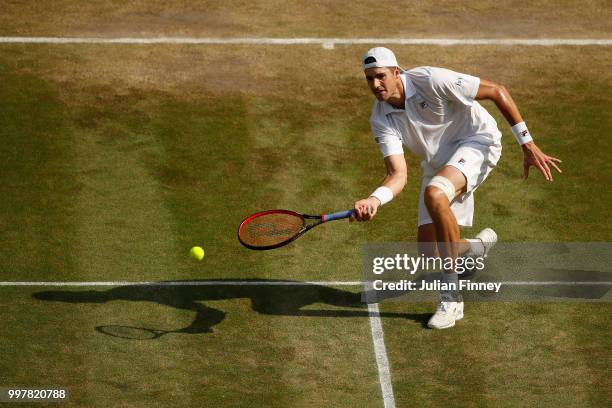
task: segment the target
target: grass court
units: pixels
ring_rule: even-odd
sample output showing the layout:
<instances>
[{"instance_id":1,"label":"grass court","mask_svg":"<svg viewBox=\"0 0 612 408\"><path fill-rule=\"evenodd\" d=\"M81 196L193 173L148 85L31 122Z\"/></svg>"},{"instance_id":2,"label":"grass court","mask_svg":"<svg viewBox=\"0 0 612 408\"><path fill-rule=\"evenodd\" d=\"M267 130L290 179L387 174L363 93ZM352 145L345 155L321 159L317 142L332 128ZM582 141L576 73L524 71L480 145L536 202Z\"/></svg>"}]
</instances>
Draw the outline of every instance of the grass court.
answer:
<instances>
[{"instance_id":1,"label":"grass court","mask_svg":"<svg viewBox=\"0 0 612 408\"><path fill-rule=\"evenodd\" d=\"M0 44L0 260L2 282L195 281L196 285L63 287L0 286L0 386L58 386L70 388L71 407L146 406L318 407L383 406L367 305L360 304L359 286L251 285L252 281L359 281L363 243L416 240L417 198L421 172L418 159L408 154L409 180L403 194L383 209L372 223L326 225L279 251L253 252L240 246L235 236L238 223L250 213L267 208L285 208L312 213L350 208L355 200L370 193L384 175L384 165L367 123L372 102L359 62L368 45L345 45L329 51L316 46L215 45L100 45ZM441 66L499 82L508 87L541 149L564 160L562 173L549 185L534 169L528 181L521 180L522 154L496 107L485 103L504 134L502 159L476 195L475 224L468 235L492 225L504 242L586 242L611 240L612 169L609 159L612 96L611 47L590 46L531 47L527 46L391 46L403 66ZM448 331L424 329L435 304L392 302L379 305L396 406L606 406L611 401L610 303L467 303L465 319ZM197 7L180 1L170 7L154 1L146 13L141 2L81 5L67 0L47 5L9 3L0 34L6 36L122 36L127 35L409 37L436 36L427 21L484 21L483 26L443 31L449 37L538 37L533 27L541 20L543 37L610 38L610 6L594 1L581 8L571 1L546 14L553 1L529 4L535 23L519 33L520 16L511 13L505 20L495 2L479 1L472 8L448 5L449 15L414 6L412 32L394 16L385 35L367 25L367 2L359 2L349 11L319 1L335 18L295 2L274 15L264 10L277 4ZM99 329L108 326L129 326L171 332L146 341L109 336ZM186 256L192 245L201 245L208 253L201 264Z\"/></svg>"}]
</instances>

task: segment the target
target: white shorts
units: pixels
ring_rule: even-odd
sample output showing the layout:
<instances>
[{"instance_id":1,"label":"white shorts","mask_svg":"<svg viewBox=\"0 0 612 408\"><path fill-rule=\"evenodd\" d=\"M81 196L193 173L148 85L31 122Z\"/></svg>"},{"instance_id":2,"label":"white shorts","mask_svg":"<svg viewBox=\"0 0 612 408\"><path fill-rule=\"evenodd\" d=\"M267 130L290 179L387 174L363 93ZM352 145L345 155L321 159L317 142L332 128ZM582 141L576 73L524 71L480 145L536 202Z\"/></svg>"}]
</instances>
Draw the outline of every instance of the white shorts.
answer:
<instances>
[{"instance_id":1,"label":"white shorts","mask_svg":"<svg viewBox=\"0 0 612 408\"><path fill-rule=\"evenodd\" d=\"M472 227L474 208L474 192L486 178L491 171L496 165L501 155L501 144L490 146L477 143L467 143L459 146L445 165L438 169L429 169L427 163L423 163L424 172L419 199L419 213L418 225L431 224L432 220L425 205L424 198L424 192L426 187L434 175L445 166L450 165L458 169L465 175L467 182L467 191L454 199L451 203L451 209L460 227Z\"/></svg>"}]
</instances>

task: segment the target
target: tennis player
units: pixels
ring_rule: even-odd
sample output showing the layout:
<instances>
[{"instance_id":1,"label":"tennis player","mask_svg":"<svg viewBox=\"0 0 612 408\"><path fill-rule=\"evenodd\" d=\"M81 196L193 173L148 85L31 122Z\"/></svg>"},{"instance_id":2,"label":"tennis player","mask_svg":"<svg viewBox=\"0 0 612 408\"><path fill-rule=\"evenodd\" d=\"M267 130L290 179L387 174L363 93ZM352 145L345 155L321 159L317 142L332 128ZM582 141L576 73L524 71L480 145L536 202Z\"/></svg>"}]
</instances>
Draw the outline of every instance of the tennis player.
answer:
<instances>
[{"instance_id":1,"label":"tennis player","mask_svg":"<svg viewBox=\"0 0 612 408\"><path fill-rule=\"evenodd\" d=\"M501 134L494 119L477 101L492 100L512 127L512 131L524 154L524 178L528 177L530 166L535 166L550 183L553 179L551 168L560 173L559 159L546 155L536 146L511 96L505 87L491 81L441 68L420 67L405 71L400 67L393 52L383 46L369 49L362 59L365 76L370 89L377 99L373 106L370 120L372 133L383 155L387 173L381 185L369 197L356 202L354 218L360 221L372 220L379 207L388 203L403 190L407 180L407 167L404 157L403 146L422 158L423 176L419 200L418 219L418 240L426 255L456 258L460 256L485 256L498 239L493 229L486 228L473 239L460 239L460 227L471 227L474 213L474 193L496 165L501 155ZM462 297L458 290L441 291L440 304L428 323L429 328L441 329L452 327L463 315L464 306ZM458 284L458 276L454 269L442 272L442 282Z\"/></svg>"}]
</instances>

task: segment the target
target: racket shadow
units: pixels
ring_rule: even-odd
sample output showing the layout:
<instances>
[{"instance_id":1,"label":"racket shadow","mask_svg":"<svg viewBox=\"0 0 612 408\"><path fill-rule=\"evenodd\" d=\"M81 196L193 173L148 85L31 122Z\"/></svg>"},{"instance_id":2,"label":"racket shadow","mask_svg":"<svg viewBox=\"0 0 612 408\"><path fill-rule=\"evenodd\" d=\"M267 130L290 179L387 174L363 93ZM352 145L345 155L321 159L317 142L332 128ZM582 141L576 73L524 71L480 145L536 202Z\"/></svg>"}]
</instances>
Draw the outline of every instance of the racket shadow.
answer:
<instances>
[{"instance_id":1,"label":"racket shadow","mask_svg":"<svg viewBox=\"0 0 612 408\"><path fill-rule=\"evenodd\" d=\"M104 290L57 290L36 292L32 296L37 300L58 302L99 304L114 301L151 302L183 310L195 311L195 317L189 326L167 331L155 329L116 324L101 324L94 328L100 333L119 338L142 340L154 340L170 333L193 334L203 334L213 332L213 327L224 320L226 312L202 304L207 301L235 299L251 299L251 309L261 314L303 317L351 318L362 318L369 317L367 306L361 299L361 293L325 286L283 280L281 285L275 284L280 281L254 280L242 280L235 284L227 284L227 280L200 280L198 281L183 281L161 282L152 284L119 286ZM430 316L426 314L388 313L382 312L380 317L409 319L422 323Z\"/></svg>"}]
</instances>

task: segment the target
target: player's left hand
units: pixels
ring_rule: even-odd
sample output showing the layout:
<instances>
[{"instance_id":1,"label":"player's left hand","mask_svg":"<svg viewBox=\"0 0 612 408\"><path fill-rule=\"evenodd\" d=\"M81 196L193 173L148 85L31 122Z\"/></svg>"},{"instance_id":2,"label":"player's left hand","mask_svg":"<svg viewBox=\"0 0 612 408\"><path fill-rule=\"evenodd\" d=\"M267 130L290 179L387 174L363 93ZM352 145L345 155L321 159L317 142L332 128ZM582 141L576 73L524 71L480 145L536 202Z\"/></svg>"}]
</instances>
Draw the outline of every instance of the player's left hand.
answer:
<instances>
[{"instance_id":1,"label":"player's left hand","mask_svg":"<svg viewBox=\"0 0 612 408\"><path fill-rule=\"evenodd\" d=\"M536 167L544 176L547 181L552 182L553 180L552 173L550 167L554 168L558 173L562 173L561 169L556 164L562 162L560 159L544 154L532 141L523 145L522 147L524 154L524 173L523 175L526 180L529 175L529 167L532 166Z\"/></svg>"}]
</instances>

